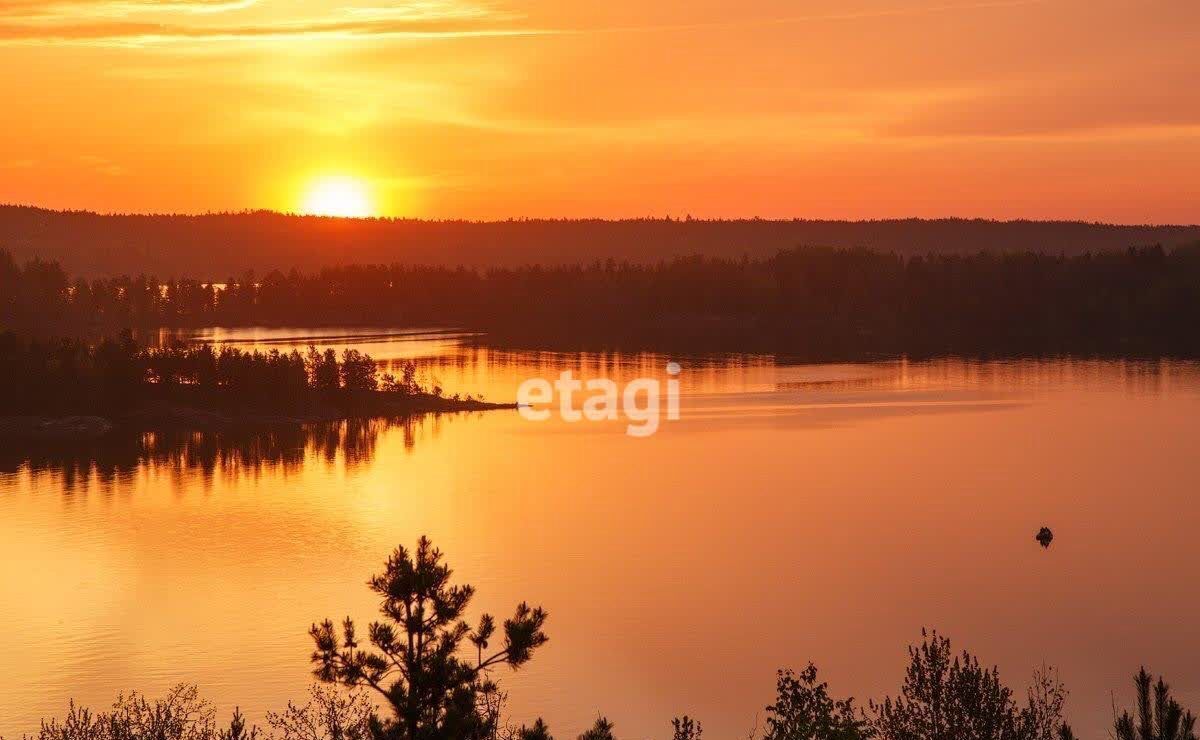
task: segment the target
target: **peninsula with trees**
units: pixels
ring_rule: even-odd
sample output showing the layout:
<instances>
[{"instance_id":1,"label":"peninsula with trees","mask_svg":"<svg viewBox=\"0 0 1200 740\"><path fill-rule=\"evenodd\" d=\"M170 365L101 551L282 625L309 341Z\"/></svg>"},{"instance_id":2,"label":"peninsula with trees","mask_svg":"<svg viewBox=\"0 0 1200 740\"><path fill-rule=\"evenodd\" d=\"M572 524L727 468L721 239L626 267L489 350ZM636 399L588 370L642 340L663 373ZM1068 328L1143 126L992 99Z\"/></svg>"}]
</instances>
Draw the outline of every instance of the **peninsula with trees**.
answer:
<instances>
[{"instance_id":1,"label":"peninsula with trees","mask_svg":"<svg viewBox=\"0 0 1200 740\"><path fill-rule=\"evenodd\" d=\"M407 416L412 414L516 408L514 404L489 403L478 397L446 396L440 387L419 382L413 362L403 363L399 375L382 372L370 356L349 348L340 355L311 345L307 352L247 351L233 347L175 342L163 347L140 347L129 331L94 342L72 339L24 339L11 332L0 334L0 438L73 439L103 436L117 427L135 430L182 429L202 430L290 425L350 418Z\"/></svg>"}]
</instances>

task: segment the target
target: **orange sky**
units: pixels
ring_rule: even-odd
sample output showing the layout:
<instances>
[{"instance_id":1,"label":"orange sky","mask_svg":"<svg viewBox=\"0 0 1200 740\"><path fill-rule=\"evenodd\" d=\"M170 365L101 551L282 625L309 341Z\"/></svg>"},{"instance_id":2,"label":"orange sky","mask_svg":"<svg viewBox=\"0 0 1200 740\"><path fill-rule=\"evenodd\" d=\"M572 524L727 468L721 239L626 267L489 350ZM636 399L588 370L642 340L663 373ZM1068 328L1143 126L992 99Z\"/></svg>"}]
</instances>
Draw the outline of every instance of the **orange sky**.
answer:
<instances>
[{"instance_id":1,"label":"orange sky","mask_svg":"<svg viewBox=\"0 0 1200 740\"><path fill-rule=\"evenodd\" d=\"M990 216L1196 223L1200 220L1200 1L1186 0L509 0L2 0L0 21L0 201L108 211L201 211L258 207L299 210L314 179L335 176L361 179L381 214L444 217L696 215L790 217Z\"/></svg>"}]
</instances>

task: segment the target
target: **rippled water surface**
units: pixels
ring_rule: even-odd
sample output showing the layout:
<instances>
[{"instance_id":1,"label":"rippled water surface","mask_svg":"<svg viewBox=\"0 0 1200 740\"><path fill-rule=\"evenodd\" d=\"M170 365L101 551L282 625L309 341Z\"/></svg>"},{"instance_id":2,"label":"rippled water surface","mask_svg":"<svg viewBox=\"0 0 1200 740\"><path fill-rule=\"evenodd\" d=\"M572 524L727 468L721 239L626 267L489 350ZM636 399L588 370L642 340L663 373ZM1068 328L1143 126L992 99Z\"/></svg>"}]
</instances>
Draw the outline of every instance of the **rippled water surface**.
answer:
<instances>
[{"instance_id":1,"label":"rippled water surface","mask_svg":"<svg viewBox=\"0 0 1200 740\"><path fill-rule=\"evenodd\" d=\"M526 598L550 610L550 645L516 676L504 676L515 721L545 716L558 736L573 737L601 711L615 721L622 738L669 737L669 718L686 712L704 720L707 738L745 737L771 698L775 668L815 661L836 693L876 698L900 685L908 644L930 625L981 656L1021 690L1035 666L1055 664L1071 691L1067 712L1082 736L1098 736L1111 718L1113 699L1130 702L1129 676L1143 663L1170 678L1186 704L1200 705L1200 645L1195 638L1197 505L1200 368L1188 363L1049 361L798 365L768 356L711 357L515 352L478 347L460 333L440 331L364 332L352 329L203 331L203 339L285 350L309 344L358 347L386 363L412 358L424 378L455 392L511 401L521 380L571 370L579 377L663 377L668 358L682 363L682 417L645 440L626 436L624 423L529 422L509 411L318 426L267 434L149 435L72 449L6 448L0 454L0 622L7 631L0 675L0 733L10 737L35 729L39 717L62 713L69 697L100 707L129 687L153 693L179 681L194 681L224 712L237 704L254 719L303 695L309 680L307 627L318 618L375 615L365 583L393 547L428 533L445 552L461 580L478 586L476 606L502 615ZM1043 524L1057 535L1047 551L1032 539Z\"/></svg>"}]
</instances>

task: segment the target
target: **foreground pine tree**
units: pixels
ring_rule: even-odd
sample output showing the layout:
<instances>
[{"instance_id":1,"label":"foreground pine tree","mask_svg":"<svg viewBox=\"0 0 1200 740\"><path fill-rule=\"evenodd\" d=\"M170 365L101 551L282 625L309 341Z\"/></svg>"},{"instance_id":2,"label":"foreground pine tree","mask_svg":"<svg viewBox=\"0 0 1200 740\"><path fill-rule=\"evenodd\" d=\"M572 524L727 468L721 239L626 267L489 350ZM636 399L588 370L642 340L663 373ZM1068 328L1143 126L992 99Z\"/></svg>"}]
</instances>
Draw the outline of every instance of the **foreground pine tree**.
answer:
<instances>
[{"instance_id":1,"label":"foreground pine tree","mask_svg":"<svg viewBox=\"0 0 1200 740\"><path fill-rule=\"evenodd\" d=\"M368 585L381 599L380 611L384 619L368 625L369 649L361 646L353 620L345 618L340 635L330 619L312 626L314 674L322 681L354 687L366 686L381 695L392 715L371 717L371 733L376 740L485 740L494 737L500 726L501 695L490 671L504 664L515 670L530 660L534 651L548 640L543 628L548 613L521 603L503 625L502 646L489 650L497 625L491 615L483 614L474 630L462 619L475 591L470 585L451 586L452 571L426 537L421 537L414 552L399 546L388 560L383 573L373 577ZM474 649L473 660L461 657L468 642Z\"/></svg>"},{"instance_id":2,"label":"foreground pine tree","mask_svg":"<svg viewBox=\"0 0 1200 740\"><path fill-rule=\"evenodd\" d=\"M1160 676L1153 688L1153 698L1151 694L1152 676L1142 667L1134 679L1137 692L1137 714L1136 718L1126 711L1115 721L1116 740L1197 740L1194 732L1195 716L1189 711L1185 711L1179 703L1171 697L1169 687Z\"/></svg>"}]
</instances>

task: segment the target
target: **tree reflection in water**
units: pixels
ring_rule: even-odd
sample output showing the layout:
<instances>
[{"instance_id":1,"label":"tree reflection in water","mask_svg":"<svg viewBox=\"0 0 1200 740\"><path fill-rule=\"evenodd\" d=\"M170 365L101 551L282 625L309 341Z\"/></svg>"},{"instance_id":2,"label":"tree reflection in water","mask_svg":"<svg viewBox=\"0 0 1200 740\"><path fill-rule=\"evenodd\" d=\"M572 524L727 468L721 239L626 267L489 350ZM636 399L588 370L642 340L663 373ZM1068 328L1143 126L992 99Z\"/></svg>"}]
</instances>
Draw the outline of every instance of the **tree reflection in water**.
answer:
<instances>
[{"instance_id":1,"label":"tree reflection in water","mask_svg":"<svg viewBox=\"0 0 1200 740\"><path fill-rule=\"evenodd\" d=\"M287 475L297 472L306 462L317 461L329 465L340 463L352 469L373 458L381 438L389 433L401 434L404 449L411 452L420 438L437 437L441 424L453 415L428 414L423 416L346 420L295 425L198 431L172 430L137 432L116 430L100 440L69 442L28 442L0 447L0 474L42 473L61 477L63 491L70 492L94 483L107 488L147 469L198 476L207 484L216 478L256 478L265 472Z\"/></svg>"}]
</instances>

